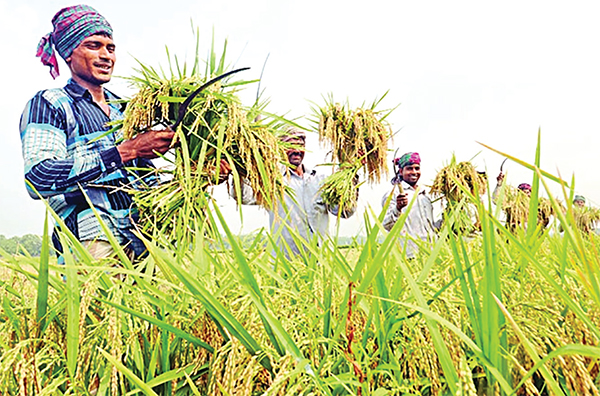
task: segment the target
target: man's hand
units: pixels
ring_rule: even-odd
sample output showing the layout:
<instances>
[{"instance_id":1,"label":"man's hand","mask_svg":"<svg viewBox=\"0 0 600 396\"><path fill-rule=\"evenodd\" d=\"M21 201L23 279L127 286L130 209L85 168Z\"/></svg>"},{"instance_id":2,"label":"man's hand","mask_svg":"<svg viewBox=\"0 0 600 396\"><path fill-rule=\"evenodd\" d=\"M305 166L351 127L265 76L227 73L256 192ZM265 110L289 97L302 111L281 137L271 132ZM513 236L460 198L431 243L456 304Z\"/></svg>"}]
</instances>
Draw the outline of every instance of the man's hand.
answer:
<instances>
[{"instance_id":1,"label":"man's hand","mask_svg":"<svg viewBox=\"0 0 600 396\"><path fill-rule=\"evenodd\" d=\"M175 132L168 129L167 130L155 131L149 131L138 135L132 139L124 142L117 146L120 155L123 162L126 162L136 158L146 158L150 159L155 158L167 152L171 147L171 146Z\"/></svg>"},{"instance_id":2,"label":"man's hand","mask_svg":"<svg viewBox=\"0 0 600 396\"><path fill-rule=\"evenodd\" d=\"M357 152L357 154L360 159L361 163L363 166L366 165L367 161L366 155L362 149L359 149Z\"/></svg>"},{"instance_id":3,"label":"man's hand","mask_svg":"<svg viewBox=\"0 0 600 396\"><path fill-rule=\"evenodd\" d=\"M408 194L404 193L405 194L398 194L396 198L396 207L398 211L400 211L405 207L408 205Z\"/></svg>"},{"instance_id":4,"label":"man's hand","mask_svg":"<svg viewBox=\"0 0 600 396\"><path fill-rule=\"evenodd\" d=\"M497 183L498 185L502 185L503 181L505 176L504 173L500 172L500 173L497 177Z\"/></svg>"},{"instance_id":5,"label":"man's hand","mask_svg":"<svg viewBox=\"0 0 600 396\"><path fill-rule=\"evenodd\" d=\"M224 159L220 159L219 170L219 184L220 184L226 181L228 177L231 173L232 169L228 162Z\"/></svg>"}]
</instances>

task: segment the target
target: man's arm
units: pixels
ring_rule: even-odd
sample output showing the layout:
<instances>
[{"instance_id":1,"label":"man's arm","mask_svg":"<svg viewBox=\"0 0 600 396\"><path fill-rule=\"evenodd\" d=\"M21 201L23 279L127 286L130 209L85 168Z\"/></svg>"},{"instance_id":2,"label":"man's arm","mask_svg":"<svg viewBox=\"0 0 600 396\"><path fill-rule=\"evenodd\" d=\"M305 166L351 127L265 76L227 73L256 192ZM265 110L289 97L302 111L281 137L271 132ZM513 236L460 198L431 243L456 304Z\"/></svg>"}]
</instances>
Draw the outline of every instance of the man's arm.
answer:
<instances>
[{"instance_id":1,"label":"man's arm","mask_svg":"<svg viewBox=\"0 0 600 396\"><path fill-rule=\"evenodd\" d=\"M402 209L408 205L408 194L404 193L403 194L399 193L394 196L395 187L390 193L385 195L382 199L382 205L384 208L390 195L393 195L390 201L385 215L383 221L383 225L386 230L390 231L393 227L402 213Z\"/></svg>"},{"instance_id":2,"label":"man's arm","mask_svg":"<svg viewBox=\"0 0 600 396\"><path fill-rule=\"evenodd\" d=\"M394 225L397 221L401 213L397 208L396 201L396 197L392 196L388 206L382 223L385 230L390 231ZM393 190L388 194L384 195L382 202L382 206L384 207L388 200L389 196L393 194Z\"/></svg>"},{"instance_id":3,"label":"man's arm","mask_svg":"<svg viewBox=\"0 0 600 396\"><path fill-rule=\"evenodd\" d=\"M257 205L256 197L253 190L249 184L242 179L240 183L240 197L238 197L238 193L236 190L235 184L232 177L228 182L228 189L229 195L239 203L246 205Z\"/></svg>"},{"instance_id":4,"label":"man's arm","mask_svg":"<svg viewBox=\"0 0 600 396\"><path fill-rule=\"evenodd\" d=\"M499 193L501 186L502 186L505 175L501 172L500 173L497 177L497 183L492 193L492 201L496 206L497 202Z\"/></svg>"},{"instance_id":5,"label":"man's arm","mask_svg":"<svg viewBox=\"0 0 600 396\"><path fill-rule=\"evenodd\" d=\"M39 93L26 106L21 119L21 135L25 165L25 177L42 196L50 196L76 190L79 184L87 184L124 166L124 162L134 158L153 158L157 156L155 152L163 153L167 151L174 133L170 131L145 133L118 146L108 144L106 138L94 141L91 135L89 141L82 141L72 149L73 153L69 154L67 148L67 120L63 110L52 105ZM36 194L28 188L29 193L33 198L37 198ZM87 149L95 145L95 150ZM97 133L102 136L103 131ZM122 158L120 148L123 152Z\"/></svg>"},{"instance_id":6,"label":"man's arm","mask_svg":"<svg viewBox=\"0 0 600 396\"><path fill-rule=\"evenodd\" d=\"M149 131L138 135L134 138L124 142L116 146L122 162L124 163L137 158L141 158L152 159L164 154L171 148L171 144L174 136L174 132L170 130L163 130L161 131Z\"/></svg>"}]
</instances>

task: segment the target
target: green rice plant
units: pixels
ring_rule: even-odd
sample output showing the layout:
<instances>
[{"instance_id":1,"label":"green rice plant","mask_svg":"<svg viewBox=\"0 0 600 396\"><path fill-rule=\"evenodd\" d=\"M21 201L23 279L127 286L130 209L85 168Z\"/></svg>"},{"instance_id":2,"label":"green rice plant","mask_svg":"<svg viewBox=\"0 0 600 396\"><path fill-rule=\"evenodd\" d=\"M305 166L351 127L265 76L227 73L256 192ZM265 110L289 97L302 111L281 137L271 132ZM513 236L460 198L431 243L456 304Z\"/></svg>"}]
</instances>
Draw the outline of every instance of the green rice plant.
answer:
<instances>
[{"instance_id":1,"label":"green rice plant","mask_svg":"<svg viewBox=\"0 0 600 396\"><path fill-rule=\"evenodd\" d=\"M179 241L187 241L186 230L151 238L141 234L150 255L132 263L113 238L116 257L95 261L69 231L59 233L68 254L66 266L58 266L50 256L10 255L0 250L0 392L4 395L95 394L104 395L166 394L367 395L399 394L422 395L541 394L596 395L600 382L600 303L598 237L580 233L571 208L555 212L564 233L514 233L496 217L490 197L485 203L463 185L464 202L475 205L482 224L481 234L466 238L451 231L458 214L451 213L433 243L419 242L420 252L408 260L398 239L407 217L404 213L389 233L381 227L384 212L364 213L365 239L343 249L336 245L337 237L305 242L301 256L288 258L275 249L276 236L260 233L242 238L233 234L216 206L207 201L206 223L224 233L208 236L200 222L189 226L194 235L182 249ZM538 175L538 186L527 216L536 223L539 189L550 190L549 180L564 185L565 202L573 192L572 185L539 170L539 155L535 164L522 163ZM559 208L559 201L548 193L553 209Z\"/></svg>"}]
</instances>

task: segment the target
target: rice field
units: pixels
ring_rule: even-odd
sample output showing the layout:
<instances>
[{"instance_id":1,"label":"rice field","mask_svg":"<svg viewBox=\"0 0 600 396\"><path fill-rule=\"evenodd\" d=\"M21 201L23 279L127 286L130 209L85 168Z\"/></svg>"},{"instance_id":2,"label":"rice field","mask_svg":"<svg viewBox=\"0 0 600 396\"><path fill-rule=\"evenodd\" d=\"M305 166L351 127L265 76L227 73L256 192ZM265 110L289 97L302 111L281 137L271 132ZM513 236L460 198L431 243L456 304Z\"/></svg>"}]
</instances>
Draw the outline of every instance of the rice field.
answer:
<instances>
[{"instance_id":1,"label":"rice field","mask_svg":"<svg viewBox=\"0 0 600 396\"><path fill-rule=\"evenodd\" d=\"M207 222L219 226L223 233L198 232L188 249L180 249L166 239L145 239L150 255L139 262L130 262L120 247L118 258L94 261L74 238L63 234L65 244L71 247L64 266L57 266L49 254L48 235L44 235L45 248L40 257L12 256L0 251L2 310L0 316L0 395L15 395L395 395L597 395L599 385L600 291L598 280L598 236L580 232L571 206L557 214L565 233L550 234L531 227L515 234L499 221L491 203L470 197L481 222L481 233L465 238L451 231L456 214L450 214L433 245L422 245L418 257L407 261L398 239L404 218L388 233L383 231L376 213L365 215L366 240L341 248L333 238L320 245L308 243L306 254L290 261L274 246L266 231L242 240L230 231L216 205L207 199ZM539 190L553 180L535 177L532 202L533 211Z\"/></svg>"},{"instance_id":2,"label":"rice field","mask_svg":"<svg viewBox=\"0 0 600 396\"><path fill-rule=\"evenodd\" d=\"M539 145L535 165L507 156L533 172L532 193L518 229L499 220L502 207L481 199L476 189L458 183L461 193L449 206L436 240L429 244L419 240L420 254L408 260L398 239L407 216L403 214L389 233L383 229L381 207L364 213L364 237L348 246L339 246L335 235L320 243L306 240L302 255L289 260L266 229L246 237L234 234L205 187L217 181L219 158L226 158L233 166L238 190L247 166L254 166L254 188L263 187L265 207L276 200L282 185L265 164L278 165L281 153L276 133L292 122L270 114L258 102L246 109L238 104L234 89L245 82L227 82L199 96L191 115L178 130L179 143L172 182L135 198L149 227L139 230L149 255L133 262L114 239L110 241L117 254L112 258L94 260L72 233L60 233L66 264L59 266L51 252L50 221L62 222L49 210L40 257L0 251L0 395L329 395L597 395L600 384L600 266L598 236L581 227L582 215L570 204L564 205L550 194L550 185L563 186L563 202L572 202L573 190L561 180L539 169ZM132 99L138 123L120 124L126 134L135 134L158 121L171 122L176 107L197 83L207 81L174 62L172 76L160 76L154 69L142 67L139 83L151 91L149 102ZM378 114L361 112L355 119L369 122L363 133L373 133L375 141L364 147L354 144L343 148L334 161L347 164L365 153L367 163L358 162L375 182L382 174L383 138L389 138L387 124L369 124ZM563 232L550 233L537 224L543 192ZM463 208L468 205L477 213L478 230L467 235L461 234ZM203 77L226 70L224 58L213 55ZM333 202L356 192L352 182L346 190L330 194ZM233 135L246 135L246 147L235 147ZM338 142L341 135L331 129L327 139ZM452 187L455 172L443 184Z\"/></svg>"}]
</instances>

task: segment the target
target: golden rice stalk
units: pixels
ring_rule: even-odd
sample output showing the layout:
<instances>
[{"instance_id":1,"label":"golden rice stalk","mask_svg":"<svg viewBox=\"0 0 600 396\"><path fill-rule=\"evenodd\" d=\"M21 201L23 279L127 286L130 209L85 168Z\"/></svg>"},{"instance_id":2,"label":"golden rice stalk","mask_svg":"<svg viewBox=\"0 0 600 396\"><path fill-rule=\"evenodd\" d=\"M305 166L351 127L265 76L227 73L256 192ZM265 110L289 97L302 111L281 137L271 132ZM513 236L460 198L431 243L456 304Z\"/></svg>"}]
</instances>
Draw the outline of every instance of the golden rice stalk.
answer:
<instances>
[{"instance_id":1,"label":"golden rice stalk","mask_svg":"<svg viewBox=\"0 0 600 396\"><path fill-rule=\"evenodd\" d=\"M463 190L467 190L471 194L475 196L481 195L485 193L487 186L487 177L483 174L478 172L471 162L466 161L457 163L455 158L453 157L450 164L441 169L437 174L430 189L430 193L435 196L444 196L450 202L458 203L467 197Z\"/></svg>"},{"instance_id":2,"label":"golden rice stalk","mask_svg":"<svg viewBox=\"0 0 600 396\"><path fill-rule=\"evenodd\" d=\"M506 193L502 207L506 215L506 225L510 230L514 230L527 224L530 204L530 197L518 189L508 185L505 189ZM554 209L551 203L547 198L539 197L538 200L538 213L537 218L538 224L544 228L548 226L551 218L554 214Z\"/></svg>"},{"instance_id":3,"label":"golden rice stalk","mask_svg":"<svg viewBox=\"0 0 600 396\"><path fill-rule=\"evenodd\" d=\"M573 212L575 221L578 227L582 232L587 233L593 232L595 228L595 223L600 220L600 209L584 206L573 206Z\"/></svg>"},{"instance_id":4,"label":"golden rice stalk","mask_svg":"<svg viewBox=\"0 0 600 396\"><path fill-rule=\"evenodd\" d=\"M375 111L376 102L368 109L358 108L351 110L347 106L343 106L329 98L328 103L323 107L314 109L319 125L319 139L321 143L325 143L331 147L333 161L339 163L351 163L360 162L365 167L368 182L379 182L383 176L387 174L387 159L388 141L392 134L390 126L385 119L390 112Z\"/></svg>"}]
</instances>

